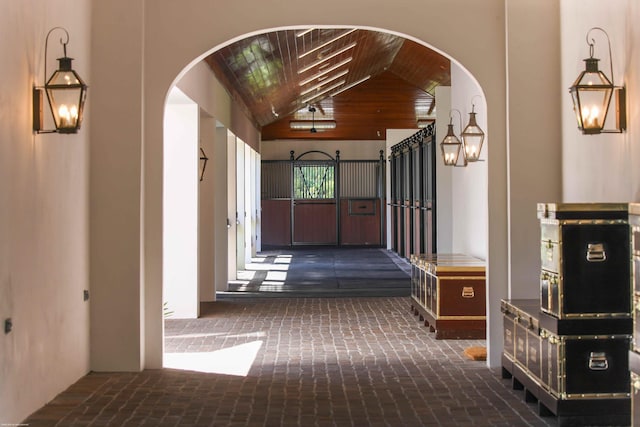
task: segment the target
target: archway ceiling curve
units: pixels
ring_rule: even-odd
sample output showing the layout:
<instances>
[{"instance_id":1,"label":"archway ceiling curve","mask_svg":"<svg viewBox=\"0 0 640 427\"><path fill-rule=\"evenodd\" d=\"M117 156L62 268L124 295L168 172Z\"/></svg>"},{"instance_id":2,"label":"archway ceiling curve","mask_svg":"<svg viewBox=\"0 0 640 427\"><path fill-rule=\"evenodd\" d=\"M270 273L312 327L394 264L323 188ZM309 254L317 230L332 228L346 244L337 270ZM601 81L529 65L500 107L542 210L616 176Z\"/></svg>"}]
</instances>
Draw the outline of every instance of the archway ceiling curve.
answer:
<instances>
[{"instance_id":1,"label":"archway ceiling curve","mask_svg":"<svg viewBox=\"0 0 640 427\"><path fill-rule=\"evenodd\" d=\"M450 60L444 56L415 42L393 34L362 29L342 28L310 28L306 30L283 30L253 35L230 44L209 55L205 60L216 76L262 131L263 139L384 139L386 129L418 128L417 120L433 118L435 114L434 92L438 85L450 85ZM316 106L315 121L335 120L336 128L311 134L309 131L291 130L290 120L311 120L308 105Z\"/></svg>"}]
</instances>

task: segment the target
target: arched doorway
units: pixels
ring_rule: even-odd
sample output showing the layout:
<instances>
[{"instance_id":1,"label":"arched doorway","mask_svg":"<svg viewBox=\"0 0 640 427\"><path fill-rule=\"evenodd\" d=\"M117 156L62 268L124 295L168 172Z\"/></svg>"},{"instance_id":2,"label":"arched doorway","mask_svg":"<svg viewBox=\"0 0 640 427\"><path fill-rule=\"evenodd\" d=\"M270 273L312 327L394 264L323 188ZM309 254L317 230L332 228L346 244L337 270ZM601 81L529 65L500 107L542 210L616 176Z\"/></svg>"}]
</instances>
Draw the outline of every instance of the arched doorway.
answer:
<instances>
[{"instance_id":1,"label":"arched doorway","mask_svg":"<svg viewBox=\"0 0 640 427\"><path fill-rule=\"evenodd\" d=\"M462 197L452 199L448 204L443 203L444 208L441 210L442 216L445 220L453 217L453 205L455 205L456 217L458 222L466 224L471 223L470 229L465 229L456 236L451 233L441 233L444 247L452 248L453 252L461 252L466 253L474 248L466 241L472 241L476 246L480 246L479 251L472 254L486 258L486 251L483 245L486 245L486 216L478 215L477 212L486 212L486 166L482 164L478 164L477 168L470 168L467 170L454 170L451 168L440 167L439 173L445 182L442 187L444 195L453 193L462 195ZM199 69L203 69L201 73L194 72L193 69L188 71L181 80L175 84L186 89L194 99L198 99L202 109L208 108L203 100L202 93L197 92L192 88L197 88L201 92L208 86L214 86L216 79L228 83L230 79L225 75L220 76L217 72L215 77L212 76L209 78L215 82L211 83L201 76L208 72L210 73L209 67L213 61L227 61L231 64L229 68L238 68L241 70L236 77L235 81L242 82L246 72L253 77L253 82L257 77L261 77L263 82L268 80L272 77L268 70L270 63L281 64L286 64L286 61L275 52L282 52L283 48L282 44L273 44L273 40L285 39L289 41L297 39L296 34L302 34L306 31L298 30L285 30L281 29L274 33L257 34L234 43L229 47L223 49L227 56L221 58L217 55L216 59L211 59L218 53L215 53L204 61L198 64ZM303 197L305 200L296 200L303 196L293 198L290 199L291 206L283 211L285 213L290 209L292 217L290 221L291 229L290 243L294 245L325 244L337 244L343 240L337 237L341 235L339 226L341 215L339 214L338 203L336 197L338 193L332 195L333 202L328 202L323 195L324 202L319 204L317 200L306 200L310 197ZM244 209L245 202L244 191L241 187L241 182L245 179L242 170L245 169L245 163L242 159L245 151L243 142L241 149L237 154L233 148L227 152L227 155L239 157L240 161L234 161L227 164L227 170L217 170L212 173L216 174L211 178L210 173L208 179L224 179L237 180L239 185L236 192L232 187L227 187L231 193L223 194L205 194L204 197L208 198L212 197L219 201L226 200L237 200L237 203L233 203L235 208L235 218L227 216L226 221L238 224L238 231L241 231L241 221L246 218L247 212L252 212L252 209ZM466 72L457 65L453 65L454 70L450 73L454 75L455 79L455 85L453 90L449 89L444 93L441 92L437 101L433 95L433 101L444 107L437 109L440 114L440 118L439 122L447 122L449 112L447 106L454 105L456 108L463 109L470 106L459 104L466 104L471 96L469 92L474 93L478 93L479 89L475 86L475 82L467 76ZM335 34L350 34L363 35L355 39L360 42L364 41L365 43L371 39L376 39L391 40L400 46L405 45L408 43L405 39L401 39L396 36L392 36L382 32L373 32L369 30L359 30L356 28L332 28L327 30L326 29L312 30L316 33L326 31L330 37L335 37ZM340 94L334 98L331 98L331 107L335 116L339 118L339 127L348 129L350 125L341 115L342 111L336 111L341 105ZM382 77L374 76L367 76L368 83L373 83L365 87L373 91L380 85L376 81L381 80L385 86L385 90L388 90L386 86L392 81L381 72ZM397 107L399 111L393 110L395 104L386 105L384 99L377 99L375 103L378 112L383 111L391 111L394 117L401 115L401 107ZM352 47L347 60L338 57L334 60L338 65L354 58L353 62L358 63L363 61L358 55L357 51ZM324 171L319 178L326 177L326 165L306 164L303 167L313 169L308 171L311 174L317 174L318 170ZM475 184L478 184L477 194L477 198L474 202L466 193L473 192L466 189L467 185L465 180L471 181ZM291 160L300 163L301 157L307 154L318 153L321 151L315 150L310 150L301 155L296 152L297 157L283 161L288 164ZM282 103L278 104L279 95L275 95L271 102L271 110L277 109L282 112ZM200 221L217 223L218 226L224 222L224 218L210 219L205 216L200 218ZM331 229L324 230L320 225L323 219L333 219ZM340 72L338 76L343 76L348 71L352 71L355 75L354 79L359 79L358 72L356 66L352 66L347 70ZM361 103L354 96L350 90L346 94L349 98L349 105L357 104ZM325 148L331 141L330 134L328 131L329 137L324 136L318 148ZM289 123L289 118L286 117L278 119L278 113L272 112L275 118L276 123ZM233 93L242 92L248 90L244 88L226 87L228 93ZM222 116L225 111L219 111L209 110L204 113L213 116ZM379 114L374 117L383 123L383 127L386 122L395 123ZM293 180L290 185L285 185L285 187L297 188L294 179L298 175L293 173L284 175L290 175ZM242 119L242 115L240 118L232 117L229 125L233 132L234 123ZM410 46L415 60L415 55L420 55L422 52L416 52L415 47L411 47L416 43L411 42ZM387 157L390 153L388 147L394 143L393 139L387 138ZM255 84L259 89L254 89L254 97L261 97L259 90L261 85ZM347 188L335 183L336 188L341 188L341 193L344 191L346 196L348 192ZM383 184L381 180L380 182L371 184L372 188L382 188ZM283 82L281 76L276 72L272 80ZM331 188L334 188L334 179L339 175L331 173ZM413 99L408 102L412 109L419 103ZM437 144L433 138L429 143L434 152ZM406 64L395 65L395 60L391 68L402 69ZM475 212L474 218L466 217L466 212ZM235 242L235 238L229 234L228 240L231 244ZM384 201L381 197L377 202L379 207L384 205ZM313 214L318 209L329 209L329 211ZM336 158L330 157L332 162L337 162L340 155L336 154ZM228 250L230 254L235 253L234 247L229 246ZM295 166L291 171L298 172L298 168L302 169L301 165ZM255 76L256 72L250 71L256 68L260 69L261 73ZM172 248L165 245L165 261L167 256L167 251ZM289 72L289 76L296 75L294 66L293 69ZM229 271L230 277L236 271L230 263L230 266L233 271ZM269 62L261 57L269 53ZM398 53L396 56L406 57L408 53ZM349 47L356 43L349 44L349 39L343 41ZM305 218L313 218L308 225L304 220ZM200 138L201 144L207 144L206 139ZM213 145L220 144L224 144L224 141L215 141ZM271 134L275 132L267 126L267 132ZM239 239L236 247L240 248L243 246ZM286 145L286 141L282 140L275 143ZM264 183L268 188L276 184L270 183ZM374 166L383 160L373 160ZM242 66L237 63L239 56L242 60ZM410 121L408 126L415 126L415 117L412 124ZM264 108L264 105L258 105L257 110ZM263 210L265 220L268 218L267 213ZM376 227L378 234L380 231L380 224ZM320 234L308 234L315 230ZM422 45L421 49L432 52ZM238 261L243 256L238 252ZM213 156L220 155L224 155L224 153L215 154L215 149ZM216 67L211 66L214 72L218 70ZM165 135L165 149L168 142ZM166 166L171 159L165 159ZM209 236L202 236L206 239L214 238ZM274 88L270 88L269 93L273 93ZM224 235L224 230L220 230L220 235ZM334 66L330 61L328 68ZM288 87L283 87L283 91L287 91ZM169 279L169 277L165 277L165 284ZM212 145L208 145L207 150L211 153L209 148ZM484 104L480 107L484 112ZM289 156L293 156L293 148ZM476 224L473 223L472 219L476 219ZM303 90L303 95L309 92ZM167 200L165 200L165 210L167 205ZM209 262L204 257L203 262ZM206 229L215 227L205 226ZM205 187L201 182L201 189ZM331 51L326 54L330 57ZM483 122L482 127L487 127ZM290 149L297 146L291 145ZM384 149L379 151L384 154ZM197 291L192 293L197 296ZM429 58L433 59L433 53ZM447 85L451 81L447 79ZM416 181L412 177L411 182ZM200 301L205 301L210 299L203 299ZM368 132L365 128L363 133ZM361 91L354 91L361 94ZM366 65L364 69L369 69ZM267 69L267 71L262 71L262 69ZM323 108L320 104L318 108ZM325 104L325 109L329 106ZM356 115L352 111L351 115ZM336 150L337 154L341 150ZM194 282L193 286L198 286ZM305 97L309 98L308 93ZM280 68L273 66L278 70ZM312 133L311 136L317 136ZM322 233L328 233L326 236ZM402 52L406 52L403 48ZM296 66L301 67L297 63ZM384 70L388 69L384 66ZM366 160L358 160L362 162ZM182 286L186 285L182 282ZM250 61L255 60L255 63ZM336 49L343 49L339 47Z\"/></svg>"},{"instance_id":2,"label":"arched doorway","mask_svg":"<svg viewBox=\"0 0 640 427\"><path fill-rule=\"evenodd\" d=\"M132 225L131 232L115 246L130 244L139 255L140 264L120 272L125 285L120 290L112 290L100 304L91 322L97 325L108 323L104 311L117 305L124 298L133 297L125 315L120 321L124 330L136 325L127 335L126 345L119 345L117 351L107 349L114 344L115 338L92 343L94 355L102 352L104 356L94 357L96 369L108 369L112 366L137 367L157 367L161 365L162 319L161 267L162 249L158 236L162 236L162 187L160 178L162 173L162 121L165 95L174 81L187 71L184 64L196 62L210 51L209 46L219 46L261 28L276 28L296 23L308 23L309 16L303 11L274 10L268 13L247 15L244 11L260 7L259 3L244 5L240 12L236 5L200 4L198 9L188 10L163 0L150 11L143 8L128 10L129 19L138 19L146 25L126 29L117 37L140 42L131 43L116 55L112 51L98 54L95 84L112 79L99 67L118 57L132 60L142 74L127 81L135 89L124 96L135 105L145 106L133 114L145 124L140 127L125 115L126 126L121 131L131 146L117 146L125 154L132 154L129 174L120 178L128 182L142 176L140 184L124 190L115 182L117 189L140 201L140 208L128 216L125 222ZM440 10L447 19L435 20L428 26L416 13L390 14L388 9L372 10L368 2L360 1L349 5L341 19L359 24L364 28L383 28L425 44L422 40L428 40L455 58L474 74L483 87L488 109L496 113L488 116L487 130L491 130L489 186L492 190L488 205L500 207L489 218L489 253L506 254L506 210L502 209L506 199L504 134L504 73L505 55L500 41L502 32L488 29L482 22L484 17L488 21L503 14L503 6L481 7L468 3L477 19L467 27L478 43L486 46L481 55L466 41L449 37L449 29L460 24L456 14L458 5L443 6ZM506 256L488 259L491 278L490 307L496 307L500 297L506 296ZM101 98L104 102L93 111L97 117L93 135L98 145L106 139L105 125L99 112L121 102L113 100L109 94L103 93ZM106 170L110 163L103 163L95 174L96 197L109 199L111 189L101 190L99 183L110 178ZM324 8L314 15L314 23L328 25L335 21L335 14ZM489 336L495 336L499 347L499 309L493 311L494 321ZM113 219L100 217L97 221L106 228L117 227ZM130 266L130 255L122 254L121 264ZM109 281L97 279L96 287L109 287ZM97 261L93 273L97 277L101 274ZM144 45L144 55L140 58L138 47ZM123 354L119 357L107 359L114 352ZM365 18L361 12L365 9L371 12ZM231 16L239 21L229 26ZM117 8L104 7L115 14ZM97 239L92 246L101 246ZM98 250L92 257L101 257ZM114 168L120 162L113 160ZM112 245L104 251L114 250ZM173 29L169 35L167 28Z\"/></svg>"}]
</instances>

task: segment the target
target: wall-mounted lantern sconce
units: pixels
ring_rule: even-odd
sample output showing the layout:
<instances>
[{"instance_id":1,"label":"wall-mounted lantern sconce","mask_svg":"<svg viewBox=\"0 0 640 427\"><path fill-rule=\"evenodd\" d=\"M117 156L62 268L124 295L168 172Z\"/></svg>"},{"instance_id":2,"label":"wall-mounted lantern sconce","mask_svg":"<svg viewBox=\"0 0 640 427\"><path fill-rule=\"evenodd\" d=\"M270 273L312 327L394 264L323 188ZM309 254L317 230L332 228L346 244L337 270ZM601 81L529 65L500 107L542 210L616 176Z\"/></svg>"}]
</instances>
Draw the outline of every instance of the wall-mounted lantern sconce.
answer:
<instances>
[{"instance_id":1,"label":"wall-mounted lantern sconce","mask_svg":"<svg viewBox=\"0 0 640 427\"><path fill-rule=\"evenodd\" d=\"M45 41L44 74L46 84L42 87L33 87L33 128L36 133L51 133L55 132L69 134L77 132L81 125L87 89L87 85L72 67L72 58L67 57L66 48L69 41L69 35L66 29L59 27L54 27L48 33ZM63 58L58 58L59 67L46 81L47 71L47 54L49 37L54 30L62 30L67 38L59 40L63 47ZM55 124L55 130L43 130L43 90L45 91Z\"/></svg>"},{"instance_id":2,"label":"wall-mounted lantern sconce","mask_svg":"<svg viewBox=\"0 0 640 427\"><path fill-rule=\"evenodd\" d=\"M200 151L201 155L199 159L200 159L202 167L201 168L200 177L200 181L203 181L206 165L209 159L203 149L200 146Z\"/></svg>"},{"instance_id":3,"label":"wall-mounted lantern sconce","mask_svg":"<svg viewBox=\"0 0 640 427\"><path fill-rule=\"evenodd\" d=\"M475 104L472 103L472 110L469 114L470 116L468 124L461 133L462 142L455 134L452 119L452 112L458 112L460 127L462 122L460 110L455 109L450 110L450 121L447 134L440 144L445 165L450 166L466 166L471 162L481 161L479 159L485 134L476 122ZM460 151L462 151L463 157L463 163L458 165Z\"/></svg>"},{"instance_id":4,"label":"wall-mounted lantern sconce","mask_svg":"<svg viewBox=\"0 0 640 427\"><path fill-rule=\"evenodd\" d=\"M440 144L445 166L457 166L460 150L462 143L455 134L452 121L453 120L451 112L455 111L458 112L460 122L461 124L461 115L459 111L455 109L450 111L450 122L448 125L448 129L447 134ZM467 165L466 158L463 166Z\"/></svg>"},{"instance_id":5,"label":"wall-mounted lantern sconce","mask_svg":"<svg viewBox=\"0 0 640 427\"><path fill-rule=\"evenodd\" d=\"M461 134L464 148L465 160L468 162L474 162L479 161L481 151L484 138L484 133L480 127L477 124L476 119L475 106L472 99L472 112L469 113L469 122Z\"/></svg>"},{"instance_id":6,"label":"wall-mounted lantern sconce","mask_svg":"<svg viewBox=\"0 0 640 427\"><path fill-rule=\"evenodd\" d=\"M577 78L570 88L575 112L579 128L583 134L620 133L626 129L626 92L624 87L618 87L614 85L612 57L610 40L608 34L602 28L594 27L587 32L586 39L591 57L584 59L585 69ZM598 69L598 59L594 57L595 39L588 37L593 30L599 30L606 36L608 44L611 78ZM616 97L616 129L604 129L605 124L612 96L615 91Z\"/></svg>"}]
</instances>

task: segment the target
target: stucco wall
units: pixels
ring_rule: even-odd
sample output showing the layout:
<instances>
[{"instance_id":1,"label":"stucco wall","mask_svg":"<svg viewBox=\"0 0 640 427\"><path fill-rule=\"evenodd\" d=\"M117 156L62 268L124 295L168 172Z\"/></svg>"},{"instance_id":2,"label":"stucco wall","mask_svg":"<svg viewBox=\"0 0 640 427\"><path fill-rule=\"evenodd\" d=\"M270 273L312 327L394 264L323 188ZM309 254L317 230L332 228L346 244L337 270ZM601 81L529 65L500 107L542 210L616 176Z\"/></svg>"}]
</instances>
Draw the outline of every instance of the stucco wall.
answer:
<instances>
[{"instance_id":1,"label":"stucco wall","mask_svg":"<svg viewBox=\"0 0 640 427\"><path fill-rule=\"evenodd\" d=\"M89 302L83 301L83 290L89 290L88 222L89 218L88 163L92 96L89 88L87 113L82 129L75 135L46 134L36 135L31 130L31 86L44 84L45 39L48 31L55 26L64 26L69 33L68 55L74 58L73 67L91 87L90 58L90 22L91 2L87 0L31 0L27 1L4 1L0 3L0 26L3 36L0 45L0 102L0 322L0 423L18 423L89 370ZM47 79L57 67L56 58L62 56L62 47L59 42L64 33L56 32L49 38ZM4 334L4 321L7 317L13 319L13 332ZM45 125L50 128L50 112L47 105L43 111L48 115Z\"/></svg>"},{"instance_id":2,"label":"stucco wall","mask_svg":"<svg viewBox=\"0 0 640 427\"><path fill-rule=\"evenodd\" d=\"M637 24L640 17L640 4L632 0L620 0L612 2L602 2L595 0L563 0L561 4L562 28L562 73L563 161L563 199L568 202L617 202L640 201L640 145L637 140L640 133L640 118L637 106L640 93L638 82L640 78L640 29ZM583 59L589 57L589 48L586 42L586 35L591 27L602 27L610 37L613 60L614 84L627 87L628 130L621 134L582 135L578 130L568 88L584 68ZM590 35L595 39L595 57L600 59L599 68L609 76L610 71L606 38L599 32L594 32Z\"/></svg>"},{"instance_id":3,"label":"stucco wall","mask_svg":"<svg viewBox=\"0 0 640 427\"><path fill-rule=\"evenodd\" d=\"M487 134L487 115L482 91L466 72L456 65L452 63L451 72L451 108L459 111L461 115L456 112L452 113L455 133L461 140L461 132L469 122L469 114L472 110L472 100L475 105L474 109L478 126L485 132L485 139L481 150L480 161L468 163L466 167L451 167L451 183L450 194L452 206L452 234L451 238L452 246L452 252L468 254L486 261L488 253L488 238L487 234L488 214L488 190L487 185L488 153L492 148L491 136ZM463 165L461 152L458 164ZM445 136L440 134L438 144Z\"/></svg>"}]
</instances>

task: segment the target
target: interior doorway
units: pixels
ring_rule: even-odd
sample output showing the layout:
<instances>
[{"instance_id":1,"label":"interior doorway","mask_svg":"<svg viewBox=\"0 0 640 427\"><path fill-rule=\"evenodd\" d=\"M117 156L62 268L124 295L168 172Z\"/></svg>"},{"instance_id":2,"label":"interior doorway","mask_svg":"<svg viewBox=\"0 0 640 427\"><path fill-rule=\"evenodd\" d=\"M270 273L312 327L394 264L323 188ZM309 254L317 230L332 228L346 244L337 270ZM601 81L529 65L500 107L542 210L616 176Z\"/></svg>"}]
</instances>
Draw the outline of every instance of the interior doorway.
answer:
<instances>
[{"instance_id":1,"label":"interior doorway","mask_svg":"<svg viewBox=\"0 0 640 427\"><path fill-rule=\"evenodd\" d=\"M378 159L364 160L346 160L341 158L339 150L334 156L325 152L313 150L302 153L296 157L292 151L288 160L266 160L262 162L262 178L263 244L267 247L306 245L367 246L384 246L385 165L382 153Z\"/></svg>"}]
</instances>

